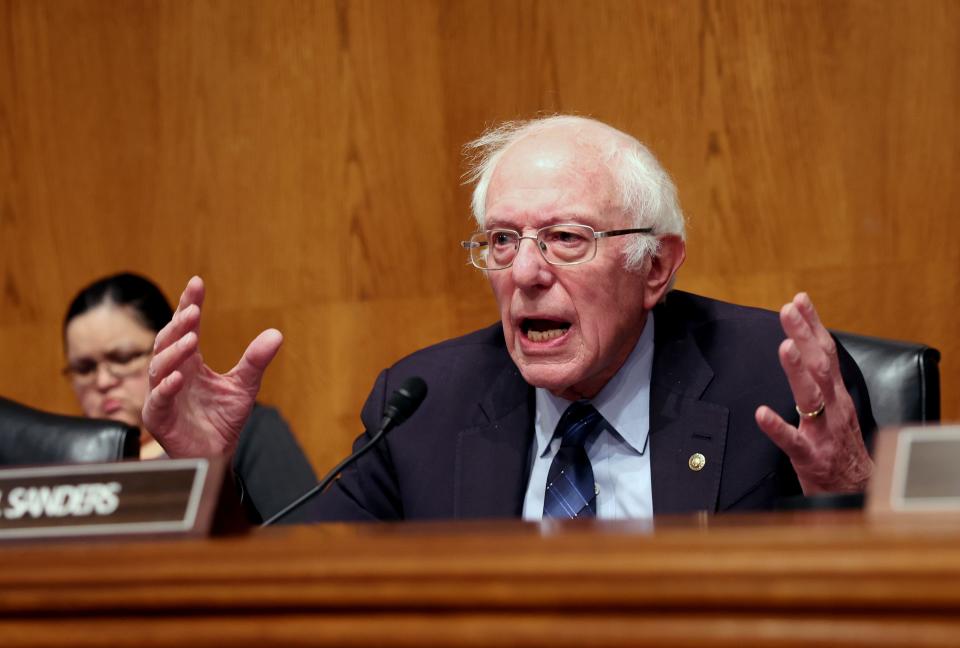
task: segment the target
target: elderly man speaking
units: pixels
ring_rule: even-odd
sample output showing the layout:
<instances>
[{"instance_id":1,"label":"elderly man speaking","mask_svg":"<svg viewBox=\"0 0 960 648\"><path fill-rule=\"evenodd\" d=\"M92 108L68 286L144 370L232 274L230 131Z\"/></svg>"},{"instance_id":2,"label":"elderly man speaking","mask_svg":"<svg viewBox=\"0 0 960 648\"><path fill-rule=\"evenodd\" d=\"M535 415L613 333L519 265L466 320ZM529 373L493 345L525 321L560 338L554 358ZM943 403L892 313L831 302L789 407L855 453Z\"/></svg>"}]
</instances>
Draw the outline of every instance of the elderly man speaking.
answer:
<instances>
[{"instance_id":1,"label":"elderly man speaking","mask_svg":"<svg viewBox=\"0 0 960 648\"><path fill-rule=\"evenodd\" d=\"M423 376L430 395L414 414L309 505L308 519L333 520L505 517L562 517L640 518L665 513L769 509L781 495L862 491L874 467L863 439L874 427L865 385L854 362L825 329L807 295L800 293L777 314L670 290L685 256L684 222L670 178L649 151L634 138L600 122L580 117L558 116L497 127L467 147L475 152L473 209L479 231L461 244L489 281L500 309L499 324L416 352L380 374L361 414L367 430L376 430L388 395L409 376ZM150 370L151 391L143 413L144 423L172 457L232 453L265 369L283 341L279 331L266 330L252 342L235 368L221 376L202 364L198 335L204 284L195 277L187 285L172 323L158 334Z\"/></svg>"}]
</instances>

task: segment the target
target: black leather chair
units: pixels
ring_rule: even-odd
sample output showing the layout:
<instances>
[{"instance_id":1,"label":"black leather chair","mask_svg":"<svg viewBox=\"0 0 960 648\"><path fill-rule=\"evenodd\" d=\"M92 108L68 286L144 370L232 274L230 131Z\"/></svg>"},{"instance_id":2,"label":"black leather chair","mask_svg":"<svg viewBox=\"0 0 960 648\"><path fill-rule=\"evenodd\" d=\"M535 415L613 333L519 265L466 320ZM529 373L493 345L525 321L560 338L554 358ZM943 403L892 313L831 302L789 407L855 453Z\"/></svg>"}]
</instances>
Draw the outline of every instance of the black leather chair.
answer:
<instances>
[{"instance_id":1,"label":"black leather chair","mask_svg":"<svg viewBox=\"0 0 960 648\"><path fill-rule=\"evenodd\" d=\"M940 418L940 408L939 351L923 344L885 339L844 332L831 331L852 356L859 366L867 384L874 416L879 427L908 423L938 422Z\"/></svg>"},{"instance_id":2,"label":"black leather chair","mask_svg":"<svg viewBox=\"0 0 960 648\"><path fill-rule=\"evenodd\" d=\"M107 462L139 457L139 428L114 421L83 418L46 413L0 397L0 465Z\"/></svg>"}]
</instances>

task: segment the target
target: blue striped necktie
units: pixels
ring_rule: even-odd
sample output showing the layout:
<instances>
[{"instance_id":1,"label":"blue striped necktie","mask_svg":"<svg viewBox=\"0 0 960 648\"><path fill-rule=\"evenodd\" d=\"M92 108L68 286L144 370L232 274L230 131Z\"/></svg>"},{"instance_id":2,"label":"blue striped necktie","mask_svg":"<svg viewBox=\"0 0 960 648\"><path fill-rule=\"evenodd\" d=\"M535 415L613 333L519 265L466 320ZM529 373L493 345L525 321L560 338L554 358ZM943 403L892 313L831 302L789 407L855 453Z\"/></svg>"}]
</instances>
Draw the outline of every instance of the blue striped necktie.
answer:
<instances>
[{"instance_id":1,"label":"blue striped necktie","mask_svg":"<svg viewBox=\"0 0 960 648\"><path fill-rule=\"evenodd\" d=\"M589 458L584 447L584 442L604 419L590 403L583 401L576 401L569 406L560 419L554 435L562 438L561 446L550 467L544 498L543 518L557 518L596 517L596 500L594 476Z\"/></svg>"}]
</instances>

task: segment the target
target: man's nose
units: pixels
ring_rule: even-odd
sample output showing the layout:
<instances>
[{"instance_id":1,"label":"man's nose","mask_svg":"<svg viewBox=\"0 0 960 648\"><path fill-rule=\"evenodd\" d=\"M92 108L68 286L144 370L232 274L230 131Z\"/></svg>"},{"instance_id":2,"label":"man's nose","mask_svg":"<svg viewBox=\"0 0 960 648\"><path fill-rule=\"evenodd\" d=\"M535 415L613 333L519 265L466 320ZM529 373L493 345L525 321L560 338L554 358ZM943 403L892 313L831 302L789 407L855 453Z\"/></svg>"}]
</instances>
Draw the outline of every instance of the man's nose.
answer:
<instances>
[{"instance_id":1,"label":"man's nose","mask_svg":"<svg viewBox=\"0 0 960 648\"><path fill-rule=\"evenodd\" d=\"M533 237L521 237L518 243L518 249L511 268L516 284L523 286L530 286L546 283L549 279L549 265L541 252L541 243ZM529 241L533 245L524 245L524 241Z\"/></svg>"}]
</instances>

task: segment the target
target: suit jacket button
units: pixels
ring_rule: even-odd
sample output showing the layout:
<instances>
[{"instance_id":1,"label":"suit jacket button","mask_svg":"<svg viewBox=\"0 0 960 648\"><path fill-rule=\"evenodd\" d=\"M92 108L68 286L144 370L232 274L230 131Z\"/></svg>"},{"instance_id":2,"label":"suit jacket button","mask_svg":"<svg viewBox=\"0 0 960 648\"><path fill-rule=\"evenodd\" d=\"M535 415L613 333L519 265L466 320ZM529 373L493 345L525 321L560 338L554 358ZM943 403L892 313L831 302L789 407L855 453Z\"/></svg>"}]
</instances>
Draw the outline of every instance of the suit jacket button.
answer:
<instances>
[{"instance_id":1,"label":"suit jacket button","mask_svg":"<svg viewBox=\"0 0 960 648\"><path fill-rule=\"evenodd\" d=\"M698 452L691 455L688 460L688 467L693 471L697 472L703 469L706 463L706 459L704 455Z\"/></svg>"}]
</instances>

